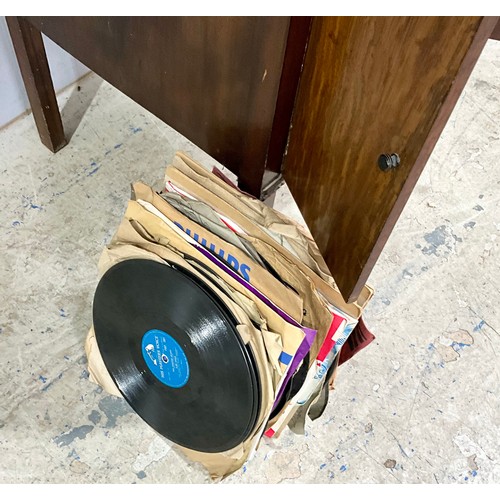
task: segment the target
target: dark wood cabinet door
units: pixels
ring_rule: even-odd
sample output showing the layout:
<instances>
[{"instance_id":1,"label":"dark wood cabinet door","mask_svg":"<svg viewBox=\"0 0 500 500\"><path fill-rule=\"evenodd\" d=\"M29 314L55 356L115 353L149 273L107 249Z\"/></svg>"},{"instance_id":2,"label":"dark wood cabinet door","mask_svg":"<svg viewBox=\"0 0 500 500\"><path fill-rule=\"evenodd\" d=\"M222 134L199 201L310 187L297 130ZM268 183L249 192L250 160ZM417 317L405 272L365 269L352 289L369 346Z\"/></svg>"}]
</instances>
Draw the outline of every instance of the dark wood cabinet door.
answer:
<instances>
[{"instance_id":1,"label":"dark wood cabinet door","mask_svg":"<svg viewBox=\"0 0 500 500\"><path fill-rule=\"evenodd\" d=\"M466 17L314 17L293 116L287 154L284 163L284 176L346 301L354 301L362 288L426 162L486 41L497 22L497 18ZM401 160L399 166L383 171L379 166L379 156L397 154Z\"/></svg>"}]
</instances>

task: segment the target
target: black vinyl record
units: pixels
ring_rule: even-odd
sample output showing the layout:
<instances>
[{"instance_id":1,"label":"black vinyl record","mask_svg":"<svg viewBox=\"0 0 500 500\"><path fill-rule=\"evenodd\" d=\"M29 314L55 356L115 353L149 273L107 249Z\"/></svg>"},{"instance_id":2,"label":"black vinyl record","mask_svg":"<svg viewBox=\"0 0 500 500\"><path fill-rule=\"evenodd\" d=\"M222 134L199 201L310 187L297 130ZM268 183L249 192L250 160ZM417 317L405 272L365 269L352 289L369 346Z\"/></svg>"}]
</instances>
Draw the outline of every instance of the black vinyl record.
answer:
<instances>
[{"instance_id":1,"label":"black vinyl record","mask_svg":"<svg viewBox=\"0 0 500 500\"><path fill-rule=\"evenodd\" d=\"M302 387L306 379L307 373L309 369L310 352L307 352L299 368L288 381L280 399L271 413L270 419L273 419L284 407L298 392Z\"/></svg>"},{"instance_id":2,"label":"black vinyl record","mask_svg":"<svg viewBox=\"0 0 500 500\"><path fill-rule=\"evenodd\" d=\"M137 414L159 433L181 446L202 452L218 452L227 451L245 440L251 433L255 426L260 406L260 390L258 369L251 351L243 342L236 329L236 321L229 310L213 290L184 269L145 259L131 259L119 263L110 268L100 280L95 293L93 308L93 321L97 343L105 365L124 397Z\"/></svg>"}]
</instances>

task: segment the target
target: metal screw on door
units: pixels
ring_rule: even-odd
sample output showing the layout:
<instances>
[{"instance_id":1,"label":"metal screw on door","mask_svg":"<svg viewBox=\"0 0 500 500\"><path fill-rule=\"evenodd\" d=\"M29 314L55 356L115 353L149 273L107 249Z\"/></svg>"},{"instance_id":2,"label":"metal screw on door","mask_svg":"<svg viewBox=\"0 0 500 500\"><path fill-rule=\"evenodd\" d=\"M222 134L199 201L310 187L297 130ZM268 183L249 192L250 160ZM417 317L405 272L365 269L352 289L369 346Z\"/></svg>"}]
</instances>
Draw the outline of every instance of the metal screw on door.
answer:
<instances>
[{"instance_id":1,"label":"metal screw on door","mask_svg":"<svg viewBox=\"0 0 500 500\"><path fill-rule=\"evenodd\" d=\"M378 159L378 165L381 170L385 172L393 169L400 165L400 158L398 154L394 153L390 154L381 154Z\"/></svg>"}]
</instances>

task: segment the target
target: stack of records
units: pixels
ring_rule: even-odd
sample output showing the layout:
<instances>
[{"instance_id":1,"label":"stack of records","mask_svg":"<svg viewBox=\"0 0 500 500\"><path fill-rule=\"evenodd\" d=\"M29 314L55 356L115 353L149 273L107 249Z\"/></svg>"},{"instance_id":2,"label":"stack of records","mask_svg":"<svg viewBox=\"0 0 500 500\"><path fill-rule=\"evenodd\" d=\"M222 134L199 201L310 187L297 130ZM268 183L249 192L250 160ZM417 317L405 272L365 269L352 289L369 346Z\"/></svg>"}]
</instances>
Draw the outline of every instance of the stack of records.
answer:
<instances>
[{"instance_id":1,"label":"stack of records","mask_svg":"<svg viewBox=\"0 0 500 500\"><path fill-rule=\"evenodd\" d=\"M366 285L356 303L345 303L309 232L283 215L232 186L219 172L212 173L180 152L166 170L164 188L159 192L140 182L132 184L132 195L123 218L110 244L104 249L99 264L100 278L93 301L93 324L86 341L90 378L112 394L124 397L137 414L154 429L177 445L190 458L204 464L214 478L222 478L240 468L252 456L261 439L276 439L287 425L296 433L303 433L307 417L317 419L326 406L338 365L374 339L362 324L361 315L374 291Z\"/></svg>"}]
</instances>

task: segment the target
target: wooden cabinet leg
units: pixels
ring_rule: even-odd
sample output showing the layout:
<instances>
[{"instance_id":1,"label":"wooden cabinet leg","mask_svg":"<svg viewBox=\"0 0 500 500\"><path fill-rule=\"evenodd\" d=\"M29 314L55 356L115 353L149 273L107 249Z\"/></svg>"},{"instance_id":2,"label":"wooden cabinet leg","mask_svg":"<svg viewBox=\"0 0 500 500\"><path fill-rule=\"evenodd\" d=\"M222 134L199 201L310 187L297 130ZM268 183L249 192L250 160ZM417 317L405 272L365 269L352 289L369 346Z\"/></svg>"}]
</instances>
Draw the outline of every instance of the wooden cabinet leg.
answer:
<instances>
[{"instance_id":1,"label":"wooden cabinet leg","mask_svg":"<svg viewBox=\"0 0 500 500\"><path fill-rule=\"evenodd\" d=\"M20 69L31 106L36 125L42 142L51 152L56 152L66 145L66 141L49 68L41 33L22 17L6 17L7 22Z\"/></svg>"},{"instance_id":2,"label":"wooden cabinet leg","mask_svg":"<svg viewBox=\"0 0 500 500\"><path fill-rule=\"evenodd\" d=\"M492 33L490 36L492 39L500 41L500 20L499 20L494 28Z\"/></svg>"}]
</instances>

